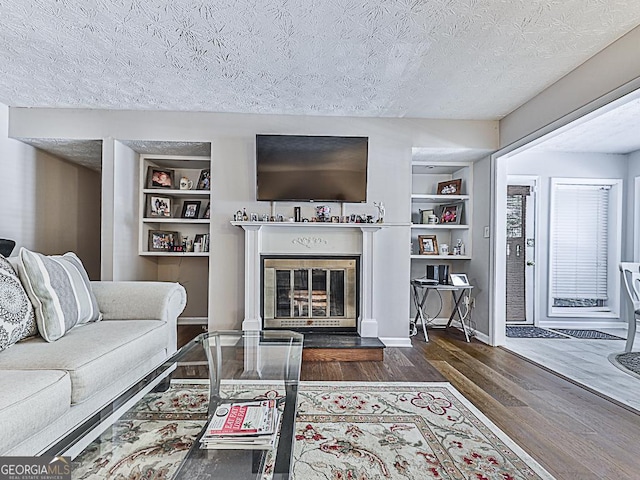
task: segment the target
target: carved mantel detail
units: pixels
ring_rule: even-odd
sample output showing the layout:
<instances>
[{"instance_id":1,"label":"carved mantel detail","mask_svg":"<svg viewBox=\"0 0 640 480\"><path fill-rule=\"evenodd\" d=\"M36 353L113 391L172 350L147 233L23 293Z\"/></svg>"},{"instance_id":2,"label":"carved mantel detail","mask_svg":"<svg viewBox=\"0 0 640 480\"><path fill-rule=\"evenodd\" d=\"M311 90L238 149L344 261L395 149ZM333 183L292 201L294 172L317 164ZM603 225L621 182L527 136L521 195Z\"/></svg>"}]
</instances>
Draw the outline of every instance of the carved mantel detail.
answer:
<instances>
[{"instance_id":1,"label":"carved mantel detail","mask_svg":"<svg viewBox=\"0 0 640 480\"><path fill-rule=\"evenodd\" d=\"M327 245L327 241L320 237L303 236L305 237L298 237L291 240L291 243L303 246L310 249L314 246L323 245Z\"/></svg>"}]
</instances>

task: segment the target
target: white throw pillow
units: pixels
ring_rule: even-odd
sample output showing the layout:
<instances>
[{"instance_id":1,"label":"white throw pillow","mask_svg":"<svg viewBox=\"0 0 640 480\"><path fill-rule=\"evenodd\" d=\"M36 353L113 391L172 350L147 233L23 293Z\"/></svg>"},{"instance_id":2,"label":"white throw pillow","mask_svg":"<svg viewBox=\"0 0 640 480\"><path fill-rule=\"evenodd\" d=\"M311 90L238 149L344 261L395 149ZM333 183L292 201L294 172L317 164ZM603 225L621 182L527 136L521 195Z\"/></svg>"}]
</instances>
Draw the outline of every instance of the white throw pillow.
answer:
<instances>
[{"instance_id":1,"label":"white throw pillow","mask_svg":"<svg viewBox=\"0 0 640 480\"><path fill-rule=\"evenodd\" d=\"M67 253L61 256L47 256L30 251L23 247L19 253L20 262L19 271L20 277L34 308L39 332L46 341L51 342L60 338L74 326L103 319L91 288L90 281L81 261L74 253Z\"/></svg>"},{"instance_id":2,"label":"white throw pillow","mask_svg":"<svg viewBox=\"0 0 640 480\"><path fill-rule=\"evenodd\" d=\"M37 327L33 307L24 288L21 283L16 272L9 261L0 254L0 351L23 339L37 334Z\"/></svg>"}]
</instances>

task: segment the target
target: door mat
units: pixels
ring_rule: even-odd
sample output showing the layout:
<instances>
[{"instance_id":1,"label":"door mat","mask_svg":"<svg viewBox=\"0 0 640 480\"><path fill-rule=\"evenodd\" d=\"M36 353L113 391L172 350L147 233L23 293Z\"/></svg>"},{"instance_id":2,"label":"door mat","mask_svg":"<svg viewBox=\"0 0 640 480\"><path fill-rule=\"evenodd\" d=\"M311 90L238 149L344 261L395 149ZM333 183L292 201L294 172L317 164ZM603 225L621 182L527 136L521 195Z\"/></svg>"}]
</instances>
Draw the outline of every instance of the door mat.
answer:
<instances>
[{"instance_id":1,"label":"door mat","mask_svg":"<svg viewBox=\"0 0 640 480\"><path fill-rule=\"evenodd\" d=\"M510 338L558 338L565 339L570 337L568 337L555 332L537 327L531 326L506 326L506 336Z\"/></svg>"},{"instance_id":2,"label":"door mat","mask_svg":"<svg viewBox=\"0 0 640 480\"><path fill-rule=\"evenodd\" d=\"M625 372L637 377L640 378L640 352L626 352L628 353L615 354L609 355L609 360L617 367Z\"/></svg>"},{"instance_id":3,"label":"door mat","mask_svg":"<svg viewBox=\"0 0 640 480\"><path fill-rule=\"evenodd\" d=\"M554 331L577 338L584 339L594 339L617 340L625 340L624 338L603 332L595 330L583 329L553 329Z\"/></svg>"}]
</instances>

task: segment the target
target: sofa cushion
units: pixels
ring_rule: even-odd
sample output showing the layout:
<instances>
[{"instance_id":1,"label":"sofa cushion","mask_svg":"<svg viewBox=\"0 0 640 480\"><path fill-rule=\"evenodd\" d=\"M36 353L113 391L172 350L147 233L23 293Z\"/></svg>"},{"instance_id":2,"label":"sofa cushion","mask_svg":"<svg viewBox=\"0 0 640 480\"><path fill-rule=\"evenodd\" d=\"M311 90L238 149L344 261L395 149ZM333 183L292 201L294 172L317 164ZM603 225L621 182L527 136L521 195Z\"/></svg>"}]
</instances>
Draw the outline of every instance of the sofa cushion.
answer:
<instances>
[{"instance_id":1,"label":"sofa cushion","mask_svg":"<svg viewBox=\"0 0 640 480\"><path fill-rule=\"evenodd\" d=\"M37 329L33 307L20 281L16 272L9 261L0 254L0 351L3 350L22 339L37 334Z\"/></svg>"},{"instance_id":2,"label":"sofa cushion","mask_svg":"<svg viewBox=\"0 0 640 480\"><path fill-rule=\"evenodd\" d=\"M71 383L69 375L64 371L48 370L27 371L19 370L1 370L0 375L0 383L3 387L0 391L0 422L2 433L0 437L0 455L12 448L14 444L37 433L50 424L56 421L69 410L71 398Z\"/></svg>"},{"instance_id":3,"label":"sofa cushion","mask_svg":"<svg viewBox=\"0 0 640 480\"><path fill-rule=\"evenodd\" d=\"M67 253L61 256L47 256L30 251L23 247L19 253L20 263L19 272L21 280L34 307L39 332L46 341L51 342L62 337L68 331L76 325L101 320L101 315L86 272L79 258L74 253Z\"/></svg>"},{"instance_id":4,"label":"sofa cushion","mask_svg":"<svg viewBox=\"0 0 640 480\"><path fill-rule=\"evenodd\" d=\"M81 403L114 382L133 365L140 363L160 352L166 353L168 330L168 324L158 320L133 320L131 321L105 321L79 326L71 330L56 342L48 343L39 337L24 340L0 354L0 369L22 369L27 370L50 369L64 370L69 373L72 386L71 400L73 404Z\"/></svg>"}]
</instances>

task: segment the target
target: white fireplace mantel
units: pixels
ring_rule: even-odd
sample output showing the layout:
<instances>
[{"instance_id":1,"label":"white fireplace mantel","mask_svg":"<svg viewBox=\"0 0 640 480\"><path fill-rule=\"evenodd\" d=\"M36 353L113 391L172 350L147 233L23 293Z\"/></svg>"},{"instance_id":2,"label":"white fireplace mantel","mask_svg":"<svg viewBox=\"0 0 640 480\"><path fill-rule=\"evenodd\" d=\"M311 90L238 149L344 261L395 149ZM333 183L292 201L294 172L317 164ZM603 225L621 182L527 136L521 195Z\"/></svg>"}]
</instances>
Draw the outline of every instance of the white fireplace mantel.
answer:
<instances>
[{"instance_id":1,"label":"white fireplace mantel","mask_svg":"<svg viewBox=\"0 0 640 480\"><path fill-rule=\"evenodd\" d=\"M273 254L312 255L359 255L361 259L360 266L360 310L357 328L361 337L378 337L378 323L373 311L374 287L374 233L388 226L384 224L358 223L282 222L246 222L232 221L231 224L243 228L245 233L245 308L243 330L262 330L262 322L260 304L262 286L261 281L261 256Z\"/></svg>"}]
</instances>

